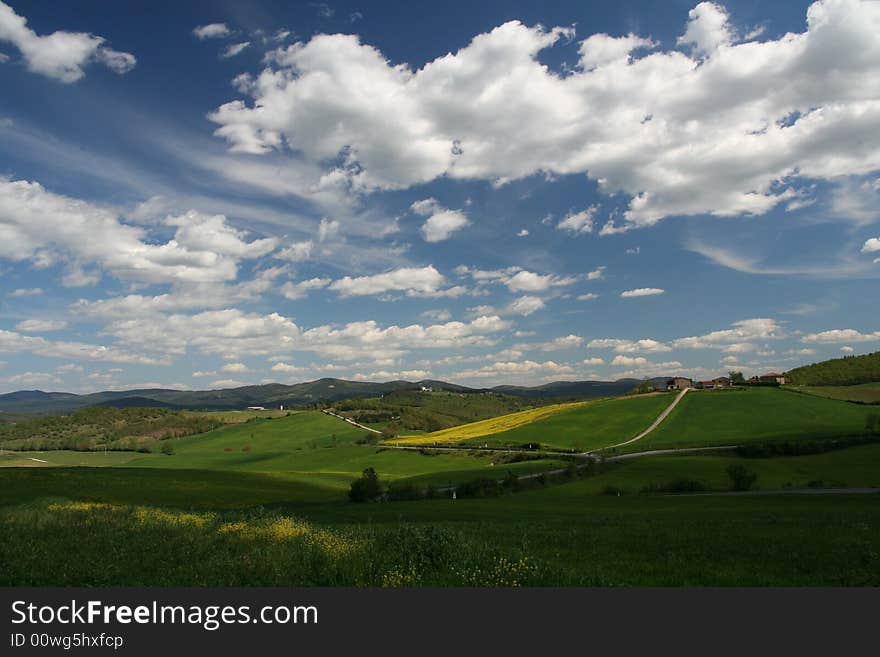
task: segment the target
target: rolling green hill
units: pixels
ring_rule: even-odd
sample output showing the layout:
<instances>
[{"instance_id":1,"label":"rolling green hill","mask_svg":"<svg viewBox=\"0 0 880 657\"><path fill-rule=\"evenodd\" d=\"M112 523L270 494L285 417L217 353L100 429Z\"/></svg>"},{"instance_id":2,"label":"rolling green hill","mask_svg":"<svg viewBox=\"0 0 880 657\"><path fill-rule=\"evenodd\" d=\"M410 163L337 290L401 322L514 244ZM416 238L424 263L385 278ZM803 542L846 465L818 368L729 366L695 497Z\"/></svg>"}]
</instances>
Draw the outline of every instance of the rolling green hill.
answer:
<instances>
[{"instance_id":1,"label":"rolling green hill","mask_svg":"<svg viewBox=\"0 0 880 657\"><path fill-rule=\"evenodd\" d=\"M68 416L56 416L33 418L15 423L0 424L0 448L11 450L50 450L59 449L92 450L98 449L125 450L150 449L156 441L173 437L204 433L220 426L223 422L218 418L202 414L190 414L159 408L116 408L96 406L81 409Z\"/></svg>"},{"instance_id":2,"label":"rolling green hill","mask_svg":"<svg viewBox=\"0 0 880 657\"><path fill-rule=\"evenodd\" d=\"M20 391L0 395L0 412L40 414L68 413L85 406L104 405L123 407L135 405L195 410L224 410L243 409L249 406L262 406L269 408L313 407L319 404L359 398L378 398L396 391L419 391L423 386L437 391L480 394L489 392L530 399L586 399L625 394L637 383L628 379L613 382L591 381L557 382L534 387L501 386L491 389L474 389L447 382L430 380L411 382L406 381L374 382L350 381L332 378L324 378L319 380L291 385L273 384L246 386L237 388L201 391L189 391L158 389L145 389L122 391L109 391L80 395L62 392Z\"/></svg>"},{"instance_id":3,"label":"rolling green hill","mask_svg":"<svg viewBox=\"0 0 880 657\"><path fill-rule=\"evenodd\" d=\"M863 435L869 431L869 419L879 414L876 408L787 391L783 389L757 387L722 391L697 391L689 393L658 428L642 440L627 447L627 451L713 445L734 445L757 441L816 439Z\"/></svg>"},{"instance_id":4,"label":"rolling green hill","mask_svg":"<svg viewBox=\"0 0 880 657\"><path fill-rule=\"evenodd\" d=\"M827 386L840 386L874 382L880 382L880 351L857 356L847 356L796 368L786 373L786 377L789 383L796 385Z\"/></svg>"},{"instance_id":5,"label":"rolling green hill","mask_svg":"<svg viewBox=\"0 0 880 657\"><path fill-rule=\"evenodd\" d=\"M525 445L539 445L544 448L583 451L595 449L620 442L632 437L650 425L674 397L668 394L660 394L553 405L516 413L414 437L402 437L395 443L418 445L445 444L463 444L475 446L517 447Z\"/></svg>"}]
</instances>

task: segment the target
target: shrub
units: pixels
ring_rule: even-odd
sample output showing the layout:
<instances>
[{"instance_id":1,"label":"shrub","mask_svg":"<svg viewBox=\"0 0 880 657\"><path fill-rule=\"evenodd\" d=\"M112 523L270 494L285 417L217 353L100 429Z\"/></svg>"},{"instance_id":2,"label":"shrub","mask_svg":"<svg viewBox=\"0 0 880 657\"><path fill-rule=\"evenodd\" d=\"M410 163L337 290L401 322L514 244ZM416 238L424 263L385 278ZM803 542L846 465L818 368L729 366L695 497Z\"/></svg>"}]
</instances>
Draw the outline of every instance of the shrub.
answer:
<instances>
[{"instance_id":1,"label":"shrub","mask_svg":"<svg viewBox=\"0 0 880 657\"><path fill-rule=\"evenodd\" d=\"M174 447L169 441L164 441L161 448L161 453L167 455L174 455Z\"/></svg>"},{"instance_id":2,"label":"shrub","mask_svg":"<svg viewBox=\"0 0 880 657\"><path fill-rule=\"evenodd\" d=\"M751 489L755 484L757 480L757 474L741 464L731 464L726 468L726 472L731 480L734 490L739 491L746 491Z\"/></svg>"},{"instance_id":3,"label":"shrub","mask_svg":"<svg viewBox=\"0 0 880 657\"><path fill-rule=\"evenodd\" d=\"M492 497L500 495L503 491L502 485L496 480L483 477L461 484L457 489L457 495L460 497Z\"/></svg>"},{"instance_id":4,"label":"shrub","mask_svg":"<svg viewBox=\"0 0 880 657\"><path fill-rule=\"evenodd\" d=\"M382 485L377 474L373 468L369 467L363 471L362 476L351 484L349 494L350 501L360 503L375 501L382 495L383 490Z\"/></svg>"},{"instance_id":5,"label":"shrub","mask_svg":"<svg viewBox=\"0 0 880 657\"><path fill-rule=\"evenodd\" d=\"M422 499L426 494L418 487L411 483L403 482L389 484L387 492L388 499L392 501L408 501Z\"/></svg>"}]
</instances>

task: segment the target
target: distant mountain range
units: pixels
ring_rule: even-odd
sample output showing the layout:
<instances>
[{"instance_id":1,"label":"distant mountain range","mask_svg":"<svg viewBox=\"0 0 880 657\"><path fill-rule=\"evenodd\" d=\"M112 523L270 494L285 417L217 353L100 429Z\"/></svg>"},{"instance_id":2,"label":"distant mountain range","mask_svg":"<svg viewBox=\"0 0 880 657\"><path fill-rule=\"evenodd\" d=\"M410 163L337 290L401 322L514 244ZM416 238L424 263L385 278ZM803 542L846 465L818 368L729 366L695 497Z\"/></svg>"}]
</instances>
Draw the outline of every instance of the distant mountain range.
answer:
<instances>
[{"instance_id":1,"label":"distant mountain range","mask_svg":"<svg viewBox=\"0 0 880 657\"><path fill-rule=\"evenodd\" d=\"M185 391L165 389L145 389L100 392L81 395L61 392L21 391L0 395L0 412L48 414L66 413L86 406L103 405L118 407L143 406L198 410L232 410L255 406L270 408L301 406L318 402L354 398L376 397L398 390L419 390L423 387L438 391L449 391L467 393L491 392L529 398L589 398L622 395L640 383L638 379L623 379L616 381L595 381L555 382L532 387L506 385L480 389L434 380L411 382L401 380L381 383L352 381L330 378L323 378L315 381L291 385L271 384L208 391Z\"/></svg>"}]
</instances>

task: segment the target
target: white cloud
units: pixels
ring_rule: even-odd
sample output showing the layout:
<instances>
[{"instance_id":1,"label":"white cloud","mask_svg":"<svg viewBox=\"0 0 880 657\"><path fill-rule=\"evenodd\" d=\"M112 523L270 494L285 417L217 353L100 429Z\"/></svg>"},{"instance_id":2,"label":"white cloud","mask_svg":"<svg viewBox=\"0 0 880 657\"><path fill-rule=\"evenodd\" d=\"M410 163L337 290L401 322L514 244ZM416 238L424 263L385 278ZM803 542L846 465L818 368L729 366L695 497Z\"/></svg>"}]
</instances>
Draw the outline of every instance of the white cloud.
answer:
<instances>
[{"instance_id":1,"label":"white cloud","mask_svg":"<svg viewBox=\"0 0 880 657\"><path fill-rule=\"evenodd\" d=\"M403 380L421 380L426 378L430 375L430 371L426 370L408 370L393 372L383 370L366 373L356 373L350 378L360 381L380 381Z\"/></svg>"},{"instance_id":2,"label":"white cloud","mask_svg":"<svg viewBox=\"0 0 880 657\"><path fill-rule=\"evenodd\" d=\"M553 377L563 376L572 374L574 370L572 366L564 363L558 363L554 361L547 361L541 362L529 360L517 360L519 361L496 362L477 369L459 372L454 377L459 380L476 379L501 379L509 382L512 377L520 377L537 375Z\"/></svg>"},{"instance_id":3,"label":"white cloud","mask_svg":"<svg viewBox=\"0 0 880 657\"><path fill-rule=\"evenodd\" d=\"M19 322L16 326L16 330L28 333L38 333L55 331L63 329L67 326L67 322L60 320L32 319Z\"/></svg>"},{"instance_id":4,"label":"white cloud","mask_svg":"<svg viewBox=\"0 0 880 657\"><path fill-rule=\"evenodd\" d=\"M136 353L128 348L121 348L67 341L51 341L41 337L27 336L12 331L0 330L0 353L29 353L41 356L70 359L138 364L163 364L168 362L167 356L151 357Z\"/></svg>"},{"instance_id":5,"label":"white cloud","mask_svg":"<svg viewBox=\"0 0 880 657\"><path fill-rule=\"evenodd\" d=\"M401 189L443 177L504 182L539 173L562 175L587 173L608 194L622 192L630 202L619 224L606 224L603 234L652 224L670 215L758 215L797 197L800 181L835 181L880 170L880 4L856 0L820 0L807 9L805 30L761 41L741 42L720 6L703 2L691 12L680 43L693 47L690 56L678 49L656 50L633 56L634 49L648 47L650 39L632 34L618 38L596 35L581 42L581 60L563 75L542 63L542 51L574 36L573 28L530 27L514 20L476 37L466 47L428 62L420 69L388 61L382 53L353 35L321 34L272 53L251 91L252 103L236 100L222 105L210 117L233 150L258 154L288 147L316 164L340 158L343 164L331 174L347 179L355 189Z\"/></svg>"},{"instance_id":6,"label":"white cloud","mask_svg":"<svg viewBox=\"0 0 880 657\"><path fill-rule=\"evenodd\" d=\"M592 300L599 298L599 295L595 293L586 293L577 296L577 299L581 301Z\"/></svg>"},{"instance_id":7,"label":"white cloud","mask_svg":"<svg viewBox=\"0 0 880 657\"><path fill-rule=\"evenodd\" d=\"M582 361L583 364L589 366L595 366L604 365L605 363L604 359L597 357L593 357L591 358L587 358Z\"/></svg>"},{"instance_id":8,"label":"white cloud","mask_svg":"<svg viewBox=\"0 0 880 657\"><path fill-rule=\"evenodd\" d=\"M318 238L319 242L324 242L337 236L340 229L340 223L336 220L331 220L325 217L320 220L319 227Z\"/></svg>"},{"instance_id":9,"label":"white cloud","mask_svg":"<svg viewBox=\"0 0 880 657\"><path fill-rule=\"evenodd\" d=\"M577 277L560 277L552 274L542 275L533 272L522 270L507 279L504 283L511 292L535 292L546 291L551 287L555 287L571 285L577 281Z\"/></svg>"},{"instance_id":10,"label":"white cloud","mask_svg":"<svg viewBox=\"0 0 880 657\"><path fill-rule=\"evenodd\" d=\"M249 385L248 383L239 380L231 379L222 379L213 381L210 385L212 389L226 389L242 387Z\"/></svg>"},{"instance_id":11,"label":"white cloud","mask_svg":"<svg viewBox=\"0 0 880 657\"><path fill-rule=\"evenodd\" d=\"M430 319L437 321L447 321L451 320L452 316L451 312L445 309L431 309L433 310L428 310L421 313L421 316Z\"/></svg>"},{"instance_id":12,"label":"white cloud","mask_svg":"<svg viewBox=\"0 0 880 657\"><path fill-rule=\"evenodd\" d=\"M634 298L638 297L660 295L665 293L665 290L658 288L639 288L625 291L620 294L620 298Z\"/></svg>"},{"instance_id":13,"label":"white cloud","mask_svg":"<svg viewBox=\"0 0 880 657\"><path fill-rule=\"evenodd\" d=\"M576 234L590 233L593 229L593 218L597 210L597 206L592 206L576 213L569 213L558 223L557 228L563 230Z\"/></svg>"},{"instance_id":14,"label":"white cloud","mask_svg":"<svg viewBox=\"0 0 880 657\"><path fill-rule=\"evenodd\" d=\"M300 262L310 259L314 244L310 239L306 241L296 242L285 248L275 254L276 258L293 262Z\"/></svg>"},{"instance_id":15,"label":"white cloud","mask_svg":"<svg viewBox=\"0 0 880 657\"><path fill-rule=\"evenodd\" d=\"M720 47L729 45L733 40L733 35L728 25L729 17L725 8L713 2L701 2L694 9L690 10L686 32L678 40L679 45L691 45L699 55L709 55L717 51Z\"/></svg>"},{"instance_id":16,"label":"white cloud","mask_svg":"<svg viewBox=\"0 0 880 657\"><path fill-rule=\"evenodd\" d=\"M880 237L876 238L871 238L866 240L861 250L864 253L872 253L880 251Z\"/></svg>"},{"instance_id":17,"label":"white cloud","mask_svg":"<svg viewBox=\"0 0 880 657\"><path fill-rule=\"evenodd\" d=\"M8 296L13 297L20 297L37 296L43 294L43 288L17 288L9 293Z\"/></svg>"},{"instance_id":18,"label":"white cloud","mask_svg":"<svg viewBox=\"0 0 880 657\"><path fill-rule=\"evenodd\" d=\"M307 371L307 368L303 368L299 367L289 364L281 362L276 362L271 368L272 372L291 373L297 373Z\"/></svg>"},{"instance_id":19,"label":"white cloud","mask_svg":"<svg viewBox=\"0 0 880 657\"><path fill-rule=\"evenodd\" d=\"M450 210L442 206L433 198L414 202L410 209L414 212L428 218L420 229L425 242L439 242L450 238L453 233L469 225L469 220L463 212L455 210Z\"/></svg>"},{"instance_id":20,"label":"white cloud","mask_svg":"<svg viewBox=\"0 0 880 657\"><path fill-rule=\"evenodd\" d=\"M61 250L72 263L67 276L69 285L89 284L97 279L97 273L83 270L84 264L93 263L121 279L155 283L179 281L212 282L233 279L237 276L237 264L240 259L263 256L275 248L277 240L268 238L245 242L246 233L230 227L223 215L208 216L192 211L180 216L165 218L164 225L176 228L173 239L163 244L150 243L144 227L123 224L113 212L83 201L49 192L36 182L0 180L0 258L39 261L46 250Z\"/></svg>"},{"instance_id":21,"label":"white cloud","mask_svg":"<svg viewBox=\"0 0 880 657\"><path fill-rule=\"evenodd\" d=\"M222 372L227 373L245 373L250 371L248 367L243 363L238 362L234 363L225 364L221 369Z\"/></svg>"},{"instance_id":22,"label":"white cloud","mask_svg":"<svg viewBox=\"0 0 880 657\"><path fill-rule=\"evenodd\" d=\"M597 33L582 41L579 47L579 51L581 58L581 64L586 70L590 70L617 62L622 63L629 63L631 53L637 49L650 48L656 45L652 40L643 38L631 33L624 37L612 37L606 34Z\"/></svg>"},{"instance_id":23,"label":"white cloud","mask_svg":"<svg viewBox=\"0 0 880 657\"><path fill-rule=\"evenodd\" d=\"M653 353L668 352L672 350L667 344L651 339L628 340L613 338L592 339L587 345L588 348L611 349L618 353Z\"/></svg>"},{"instance_id":24,"label":"white cloud","mask_svg":"<svg viewBox=\"0 0 880 657\"><path fill-rule=\"evenodd\" d=\"M6 378L4 383L20 386L35 386L56 385L62 383L61 379L54 375L49 373L35 372L28 371L23 373Z\"/></svg>"},{"instance_id":25,"label":"white cloud","mask_svg":"<svg viewBox=\"0 0 880 657\"><path fill-rule=\"evenodd\" d=\"M220 56L222 59L226 59L234 57L239 54L245 49L250 46L250 42L240 42L228 46L221 52Z\"/></svg>"},{"instance_id":26,"label":"white cloud","mask_svg":"<svg viewBox=\"0 0 880 657\"><path fill-rule=\"evenodd\" d=\"M681 338L672 341L672 346L676 348L687 348L696 349L719 348L726 345L749 342L758 340L779 339L785 337L783 329L775 320L767 318L756 318L738 321L732 324L733 328L716 331L700 336L693 336Z\"/></svg>"},{"instance_id":27,"label":"white cloud","mask_svg":"<svg viewBox=\"0 0 880 657\"><path fill-rule=\"evenodd\" d=\"M356 296L373 295L396 291L405 291L409 294L415 296L436 293L446 282L445 277L435 268L431 265L421 268L400 268L384 273L353 278L349 276L337 280L330 285L330 289L338 292L342 296Z\"/></svg>"},{"instance_id":28,"label":"white cloud","mask_svg":"<svg viewBox=\"0 0 880 657\"><path fill-rule=\"evenodd\" d=\"M522 229L516 233L517 237L525 237L529 235L530 234L528 229Z\"/></svg>"},{"instance_id":29,"label":"white cloud","mask_svg":"<svg viewBox=\"0 0 880 657\"><path fill-rule=\"evenodd\" d=\"M844 346L840 348L841 351L845 353L851 353L855 351L854 347L848 346Z\"/></svg>"},{"instance_id":30,"label":"white cloud","mask_svg":"<svg viewBox=\"0 0 880 657\"><path fill-rule=\"evenodd\" d=\"M549 341L540 343L516 345L515 349L518 351L522 350L524 351L539 350L547 352L557 351L580 347L584 341L583 337L572 334L565 336L561 336Z\"/></svg>"},{"instance_id":31,"label":"white cloud","mask_svg":"<svg viewBox=\"0 0 880 657\"><path fill-rule=\"evenodd\" d=\"M611 366L625 366L629 367L636 366L647 366L650 362L644 357L634 357L618 355L611 361Z\"/></svg>"},{"instance_id":32,"label":"white cloud","mask_svg":"<svg viewBox=\"0 0 880 657\"><path fill-rule=\"evenodd\" d=\"M587 273L586 278L588 281L599 280L603 279L606 268L605 266L599 266L594 270Z\"/></svg>"},{"instance_id":33,"label":"white cloud","mask_svg":"<svg viewBox=\"0 0 880 657\"><path fill-rule=\"evenodd\" d=\"M510 303L507 308L507 312L515 315L528 316L544 308L545 304L540 298L526 295L519 298Z\"/></svg>"},{"instance_id":34,"label":"white cloud","mask_svg":"<svg viewBox=\"0 0 880 657\"><path fill-rule=\"evenodd\" d=\"M313 352L335 360L397 358L412 349L449 349L470 346L491 346L496 343L490 336L511 327L511 323L496 316L480 316L467 323L454 321L440 324L380 327L375 320L353 322L340 326L318 326L304 331L291 320L276 313L265 315L244 312L237 309L223 309L194 314L152 315L114 321L105 327L104 332L116 338L122 346L161 353L166 356L183 354L192 349L207 354L218 354L229 360L263 355L277 357L298 351Z\"/></svg>"},{"instance_id":35,"label":"white cloud","mask_svg":"<svg viewBox=\"0 0 880 657\"><path fill-rule=\"evenodd\" d=\"M193 29L193 35L200 40L203 40L213 38L225 38L231 34L231 32L225 23L213 23L199 26Z\"/></svg>"},{"instance_id":36,"label":"white cloud","mask_svg":"<svg viewBox=\"0 0 880 657\"><path fill-rule=\"evenodd\" d=\"M863 333L854 329L833 329L821 332L804 335L800 340L805 343L828 344L851 342L861 342L880 341L880 331L876 331L871 333Z\"/></svg>"},{"instance_id":37,"label":"white cloud","mask_svg":"<svg viewBox=\"0 0 880 657\"><path fill-rule=\"evenodd\" d=\"M126 73L136 65L136 58L129 53L116 51L105 46L105 38L86 33L57 31L45 36L39 36L27 26L27 19L19 15L5 2L0 1L0 42L4 41L12 44L20 51L28 70L65 83L75 82L84 76L84 68L91 63L96 62L103 64L116 73Z\"/></svg>"},{"instance_id":38,"label":"white cloud","mask_svg":"<svg viewBox=\"0 0 880 657\"><path fill-rule=\"evenodd\" d=\"M280 289L281 294L286 298L292 300L300 299L306 297L309 291L313 290L326 288L331 282L329 278L314 278L296 283L289 281L283 284Z\"/></svg>"}]
</instances>

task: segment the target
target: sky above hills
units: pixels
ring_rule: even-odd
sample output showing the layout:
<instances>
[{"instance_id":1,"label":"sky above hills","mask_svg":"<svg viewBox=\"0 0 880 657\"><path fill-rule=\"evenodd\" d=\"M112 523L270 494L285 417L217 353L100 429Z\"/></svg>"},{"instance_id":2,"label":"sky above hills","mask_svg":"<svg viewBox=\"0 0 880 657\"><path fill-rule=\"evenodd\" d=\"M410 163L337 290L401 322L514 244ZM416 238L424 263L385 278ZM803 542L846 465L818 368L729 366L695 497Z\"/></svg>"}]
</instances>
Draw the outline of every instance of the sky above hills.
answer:
<instances>
[{"instance_id":1,"label":"sky above hills","mask_svg":"<svg viewBox=\"0 0 880 657\"><path fill-rule=\"evenodd\" d=\"M371 380L438 378L471 385L684 374L702 378L740 369L748 375L879 348L880 340L880 2L848 0L775 3L732 2L508 3L76 2L0 0L0 392L29 388L76 391L155 386L204 389L267 382L293 383L326 376Z\"/></svg>"}]
</instances>

